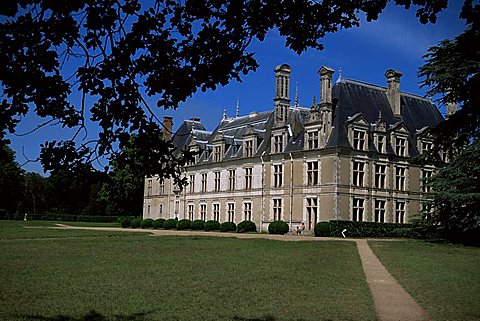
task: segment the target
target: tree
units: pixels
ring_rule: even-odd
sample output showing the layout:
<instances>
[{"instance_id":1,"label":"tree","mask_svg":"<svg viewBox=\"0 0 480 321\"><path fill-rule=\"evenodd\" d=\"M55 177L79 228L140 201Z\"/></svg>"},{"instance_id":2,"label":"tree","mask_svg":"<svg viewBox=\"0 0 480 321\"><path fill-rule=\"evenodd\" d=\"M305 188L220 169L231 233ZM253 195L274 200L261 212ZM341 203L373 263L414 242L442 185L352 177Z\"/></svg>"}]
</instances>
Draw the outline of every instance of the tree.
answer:
<instances>
[{"instance_id":1,"label":"tree","mask_svg":"<svg viewBox=\"0 0 480 321\"><path fill-rule=\"evenodd\" d=\"M387 4L387 0L351 1L333 1L287 0L283 1L251 0L222 1L218 0L190 1L156 0L144 5L138 0L84 0L66 1L44 0L1 1L0 13L3 17L0 26L0 77L4 98L0 104L0 139L8 132L14 132L20 117L31 109L46 121L38 127L54 122L77 130L70 140L46 142L42 146L41 157L44 170L82 170L99 157L106 156L113 161L117 150L127 144L134 133L145 157L144 165L150 174L158 174L161 179L171 176L181 186L181 167L189 156L172 152L172 144L160 139L160 123L155 114L155 108L147 103L146 96L155 96L158 108L174 108L198 90L213 89L258 68L253 52L248 49L252 39L263 41L268 31L276 27L286 39L286 45L298 54L309 48L322 49L321 39L328 33L359 25L359 14L365 13L368 21L376 19ZM434 22L438 13L447 6L447 0L394 0L395 4L409 8L412 3L418 6L417 15L422 23ZM100 129L97 137L88 141L86 122L93 121ZM75 94L80 97L77 102L70 97ZM158 167L167 162L168 167Z\"/></svg>"},{"instance_id":2,"label":"tree","mask_svg":"<svg viewBox=\"0 0 480 321\"><path fill-rule=\"evenodd\" d=\"M12 213L17 211L21 199L21 195L23 195L24 183L23 172L19 166L15 161L15 153L6 145L4 141L0 140L0 211L8 213Z\"/></svg>"}]
</instances>

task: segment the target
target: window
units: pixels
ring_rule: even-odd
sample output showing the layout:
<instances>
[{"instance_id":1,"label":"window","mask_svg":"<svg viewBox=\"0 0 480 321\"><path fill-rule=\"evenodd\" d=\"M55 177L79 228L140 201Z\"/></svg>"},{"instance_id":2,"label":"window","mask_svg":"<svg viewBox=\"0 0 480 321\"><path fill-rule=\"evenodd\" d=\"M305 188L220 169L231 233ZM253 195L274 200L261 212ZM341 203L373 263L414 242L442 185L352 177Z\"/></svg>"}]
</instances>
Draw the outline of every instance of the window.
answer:
<instances>
[{"instance_id":1,"label":"window","mask_svg":"<svg viewBox=\"0 0 480 321\"><path fill-rule=\"evenodd\" d=\"M405 138L397 137L395 139L395 149L396 155L401 156L406 156L406 140Z\"/></svg>"},{"instance_id":2,"label":"window","mask_svg":"<svg viewBox=\"0 0 480 321\"><path fill-rule=\"evenodd\" d=\"M222 147L220 146L215 146L214 149L214 161L217 162L221 161L222 157L221 152Z\"/></svg>"},{"instance_id":3,"label":"window","mask_svg":"<svg viewBox=\"0 0 480 321\"><path fill-rule=\"evenodd\" d=\"M194 204L188 204L188 217L190 221L193 221L194 219Z\"/></svg>"},{"instance_id":4,"label":"window","mask_svg":"<svg viewBox=\"0 0 480 321\"><path fill-rule=\"evenodd\" d=\"M192 195L195 191L195 174L190 174L192 175L189 175L189 191Z\"/></svg>"},{"instance_id":5,"label":"window","mask_svg":"<svg viewBox=\"0 0 480 321\"><path fill-rule=\"evenodd\" d=\"M147 205L147 217L150 217L151 207L150 205Z\"/></svg>"},{"instance_id":6,"label":"window","mask_svg":"<svg viewBox=\"0 0 480 321\"><path fill-rule=\"evenodd\" d=\"M358 186L364 186L364 167L365 163L356 161L354 161L353 164L353 177L352 175L353 181L353 185Z\"/></svg>"},{"instance_id":7,"label":"window","mask_svg":"<svg viewBox=\"0 0 480 321\"><path fill-rule=\"evenodd\" d=\"M312 162L307 162L307 185L310 186L317 185L318 183L318 175L319 177L318 170L318 161L310 161Z\"/></svg>"},{"instance_id":8,"label":"window","mask_svg":"<svg viewBox=\"0 0 480 321\"><path fill-rule=\"evenodd\" d=\"M366 148L366 132L361 130L353 130L353 145L354 149L361 150L365 150Z\"/></svg>"},{"instance_id":9,"label":"window","mask_svg":"<svg viewBox=\"0 0 480 321\"><path fill-rule=\"evenodd\" d=\"M147 182L147 196L151 196L152 194L152 181L150 178Z\"/></svg>"},{"instance_id":10,"label":"window","mask_svg":"<svg viewBox=\"0 0 480 321\"><path fill-rule=\"evenodd\" d=\"M216 191L220 191L220 173L221 172L217 171L215 172L214 173L214 190Z\"/></svg>"},{"instance_id":11,"label":"window","mask_svg":"<svg viewBox=\"0 0 480 321\"><path fill-rule=\"evenodd\" d=\"M253 155L253 140L249 140L245 141L245 157L252 157Z\"/></svg>"},{"instance_id":12,"label":"window","mask_svg":"<svg viewBox=\"0 0 480 321\"><path fill-rule=\"evenodd\" d=\"M273 199L273 219L274 221L278 221L282 219L282 199Z\"/></svg>"},{"instance_id":13,"label":"window","mask_svg":"<svg viewBox=\"0 0 480 321\"><path fill-rule=\"evenodd\" d=\"M159 214L161 215L163 212L163 204L160 204L159 207Z\"/></svg>"},{"instance_id":14,"label":"window","mask_svg":"<svg viewBox=\"0 0 480 321\"><path fill-rule=\"evenodd\" d=\"M395 210L395 222L398 223L405 223L405 202L403 201L396 201Z\"/></svg>"},{"instance_id":15,"label":"window","mask_svg":"<svg viewBox=\"0 0 480 321\"><path fill-rule=\"evenodd\" d=\"M381 135L378 135L377 138L377 151L380 153L385 153L385 145L386 147L385 140L385 136Z\"/></svg>"},{"instance_id":16,"label":"window","mask_svg":"<svg viewBox=\"0 0 480 321\"><path fill-rule=\"evenodd\" d=\"M306 202L307 220L307 227L309 230L314 229L316 222L317 224L318 218L318 199L315 197L308 197L310 198L306 198Z\"/></svg>"},{"instance_id":17,"label":"window","mask_svg":"<svg viewBox=\"0 0 480 321\"><path fill-rule=\"evenodd\" d=\"M405 189L406 183L405 185L406 177L406 168L404 167L396 167L395 172L395 178L396 186L395 186L397 190L404 191Z\"/></svg>"},{"instance_id":18,"label":"window","mask_svg":"<svg viewBox=\"0 0 480 321\"><path fill-rule=\"evenodd\" d=\"M248 190L252 189L252 168L245 168L245 189Z\"/></svg>"},{"instance_id":19,"label":"window","mask_svg":"<svg viewBox=\"0 0 480 321\"><path fill-rule=\"evenodd\" d=\"M281 164L277 164L279 165L273 165L274 171L274 187L280 187L282 186L283 178L283 165Z\"/></svg>"},{"instance_id":20,"label":"window","mask_svg":"<svg viewBox=\"0 0 480 321\"><path fill-rule=\"evenodd\" d=\"M426 153L430 150L431 150L433 145L432 142L428 141L422 141L421 144L421 153Z\"/></svg>"},{"instance_id":21,"label":"window","mask_svg":"<svg viewBox=\"0 0 480 321\"><path fill-rule=\"evenodd\" d=\"M353 207L352 220L355 221L363 221L364 207L364 199L358 198L353 198Z\"/></svg>"},{"instance_id":22,"label":"window","mask_svg":"<svg viewBox=\"0 0 480 321\"><path fill-rule=\"evenodd\" d=\"M318 149L319 146L318 141L318 131L311 131L307 132L307 143L308 149Z\"/></svg>"},{"instance_id":23,"label":"window","mask_svg":"<svg viewBox=\"0 0 480 321\"><path fill-rule=\"evenodd\" d=\"M207 173L203 173L202 176L202 182L201 180L202 186L202 191L204 194L207 190Z\"/></svg>"},{"instance_id":24,"label":"window","mask_svg":"<svg viewBox=\"0 0 480 321\"><path fill-rule=\"evenodd\" d=\"M179 211L180 204L179 195L176 195L176 199L174 205L174 212L176 216L178 215Z\"/></svg>"},{"instance_id":25,"label":"window","mask_svg":"<svg viewBox=\"0 0 480 321\"><path fill-rule=\"evenodd\" d=\"M206 221L206 209L207 205L205 204L200 204L200 219Z\"/></svg>"},{"instance_id":26,"label":"window","mask_svg":"<svg viewBox=\"0 0 480 321\"><path fill-rule=\"evenodd\" d=\"M236 170L235 169L231 169L230 171L229 169L229 190L231 191L235 190L236 172Z\"/></svg>"},{"instance_id":27,"label":"window","mask_svg":"<svg viewBox=\"0 0 480 321\"><path fill-rule=\"evenodd\" d=\"M378 188L385 189L386 187L386 165L376 164L375 167L375 187Z\"/></svg>"},{"instance_id":28,"label":"window","mask_svg":"<svg viewBox=\"0 0 480 321\"><path fill-rule=\"evenodd\" d=\"M244 205L244 220L248 220L251 221L252 219L252 203L250 202L245 202Z\"/></svg>"},{"instance_id":29,"label":"window","mask_svg":"<svg viewBox=\"0 0 480 321\"><path fill-rule=\"evenodd\" d=\"M220 216L219 218L220 212L220 204L213 204L213 220L218 221L220 221Z\"/></svg>"},{"instance_id":30,"label":"window","mask_svg":"<svg viewBox=\"0 0 480 321\"><path fill-rule=\"evenodd\" d=\"M273 152L275 153L279 153L283 152L283 135L275 135L274 137L274 141L273 148L274 146Z\"/></svg>"},{"instance_id":31,"label":"window","mask_svg":"<svg viewBox=\"0 0 480 321\"><path fill-rule=\"evenodd\" d=\"M380 200L376 199L375 201L374 220L375 222L379 222L384 223L385 221L385 207L386 201L384 200Z\"/></svg>"},{"instance_id":32,"label":"window","mask_svg":"<svg viewBox=\"0 0 480 321\"><path fill-rule=\"evenodd\" d=\"M236 145L232 145L231 150L232 148L232 154L234 157L237 153L237 146Z\"/></svg>"},{"instance_id":33,"label":"window","mask_svg":"<svg viewBox=\"0 0 480 321\"><path fill-rule=\"evenodd\" d=\"M165 193L165 186L164 181L161 181L159 184L159 193L160 195L164 195Z\"/></svg>"},{"instance_id":34,"label":"window","mask_svg":"<svg viewBox=\"0 0 480 321\"><path fill-rule=\"evenodd\" d=\"M235 206L235 204L233 203L228 203L227 216L228 216L227 219L228 222L234 222Z\"/></svg>"},{"instance_id":35,"label":"window","mask_svg":"<svg viewBox=\"0 0 480 321\"><path fill-rule=\"evenodd\" d=\"M421 178L422 192L426 193L430 192L430 186L428 186L428 179L432 176L433 172L432 170L428 170L422 169L421 174Z\"/></svg>"}]
</instances>

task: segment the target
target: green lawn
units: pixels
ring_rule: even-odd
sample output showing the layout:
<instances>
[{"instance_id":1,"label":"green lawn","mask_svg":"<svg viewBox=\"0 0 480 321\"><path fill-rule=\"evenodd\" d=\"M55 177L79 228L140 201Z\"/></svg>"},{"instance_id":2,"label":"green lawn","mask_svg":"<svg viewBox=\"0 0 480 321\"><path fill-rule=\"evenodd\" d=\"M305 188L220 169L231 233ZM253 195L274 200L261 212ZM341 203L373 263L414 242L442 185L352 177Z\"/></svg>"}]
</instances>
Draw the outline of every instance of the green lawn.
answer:
<instances>
[{"instance_id":1,"label":"green lawn","mask_svg":"<svg viewBox=\"0 0 480 321\"><path fill-rule=\"evenodd\" d=\"M401 285L406 289L420 305L424 307L434 320L454 320L458 321L467 320L472 321L480 320L480 306L479 302L480 292L480 248L446 244L439 244L417 241L386 242L378 241L370 241L370 246L377 256Z\"/></svg>"},{"instance_id":2,"label":"green lawn","mask_svg":"<svg viewBox=\"0 0 480 321\"><path fill-rule=\"evenodd\" d=\"M43 238L81 237L100 236L120 236L133 235L133 233L123 231L115 232L100 231L80 230L63 230L48 228L50 227L54 227L56 223L61 223L76 226L96 226L119 227L121 226L117 223L99 223L77 222L62 222L40 221L0 221L0 239L20 239Z\"/></svg>"},{"instance_id":3,"label":"green lawn","mask_svg":"<svg viewBox=\"0 0 480 321\"><path fill-rule=\"evenodd\" d=\"M345 242L284 242L258 239L246 240L223 238L185 236L141 237L115 238L80 238L29 240L0 240L1 259L0 264L0 320L42 320L47 321L120 320L295 320L376 320L372 300L363 273L355 243Z\"/></svg>"}]
</instances>

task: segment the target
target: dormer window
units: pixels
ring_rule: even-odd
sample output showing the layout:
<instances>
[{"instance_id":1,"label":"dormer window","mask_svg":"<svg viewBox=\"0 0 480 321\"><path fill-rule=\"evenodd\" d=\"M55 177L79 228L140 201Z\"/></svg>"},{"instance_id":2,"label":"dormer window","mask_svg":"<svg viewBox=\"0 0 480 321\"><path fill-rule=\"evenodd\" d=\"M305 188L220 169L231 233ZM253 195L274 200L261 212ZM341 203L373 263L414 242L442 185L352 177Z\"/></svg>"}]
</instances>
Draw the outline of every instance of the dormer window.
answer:
<instances>
[{"instance_id":1,"label":"dormer window","mask_svg":"<svg viewBox=\"0 0 480 321\"><path fill-rule=\"evenodd\" d=\"M433 144L431 143L433 142L427 141L422 141L421 146L421 153L425 153L432 149Z\"/></svg>"},{"instance_id":2,"label":"dormer window","mask_svg":"<svg viewBox=\"0 0 480 321\"><path fill-rule=\"evenodd\" d=\"M318 140L318 131L316 130L314 131L308 131L307 134L307 146L309 150L316 149L320 148L319 147Z\"/></svg>"},{"instance_id":3,"label":"dormer window","mask_svg":"<svg viewBox=\"0 0 480 321\"><path fill-rule=\"evenodd\" d=\"M222 146L215 146L214 149L214 161L217 162L221 161L222 159Z\"/></svg>"},{"instance_id":4,"label":"dormer window","mask_svg":"<svg viewBox=\"0 0 480 321\"><path fill-rule=\"evenodd\" d=\"M279 134L281 135L274 135L273 140L273 153L279 153L283 152L284 147L283 136L283 135Z\"/></svg>"},{"instance_id":5,"label":"dormer window","mask_svg":"<svg viewBox=\"0 0 480 321\"><path fill-rule=\"evenodd\" d=\"M359 150L365 150L366 148L366 132L362 130L356 129L354 129L353 132L353 145L354 149Z\"/></svg>"},{"instance_id":6,"label":"dormer window","mask_svg":"<svg viewBox=\"0 0 480 321\"><path fill-rule=\"evenodd\" d=\"M377 150L380 153L386 153L386 137L383 135L379 134L375 134L375 142Z\"/></svg>"},{"instance_id":7,"label":"dormer window","mask_svg":"<svg viewBox=\"0 0 480 321\"><path fill-rule=\"evenodd\" d=\"M252 157L253 155L253 140L246 140L244 143L244 156L247 157Z\"/></svg>"},{"instance_id":8,"label":"dormer window","mask_svg":"<svg viewBox=\"0 0 480 321\"><path fill-rule=\"evenodd\" d=\"M407 152L406 154L407 148L407 142L406 138L402 137L395 137L395 151L396 155L401 156L407 156Z\"/></svg>"}]
</instances>

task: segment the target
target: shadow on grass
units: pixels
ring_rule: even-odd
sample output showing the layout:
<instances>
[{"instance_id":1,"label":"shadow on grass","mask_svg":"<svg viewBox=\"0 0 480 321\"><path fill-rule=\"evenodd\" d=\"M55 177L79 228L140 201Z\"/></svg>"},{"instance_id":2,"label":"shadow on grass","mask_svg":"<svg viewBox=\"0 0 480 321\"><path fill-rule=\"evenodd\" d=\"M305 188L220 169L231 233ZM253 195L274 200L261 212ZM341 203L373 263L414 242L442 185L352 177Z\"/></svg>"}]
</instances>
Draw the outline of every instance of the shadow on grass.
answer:
<instances>
[{"instance_id":1,"label":"shadow on grass","mask_svg":"<svg viewBox=\"0 0 480 321\"><path fill-rule=\"evenodd\" d=\"M116 315L113 317L107 317L99 313L94 310L87 312L84 316L79 317L75 317L63 315L59 315L50 317L40 316L34 316L28 315L23 317L27 320L36 321L147 321L146 317L152 312L144 312L136 313L128 315Z\"/></svg>"}]
</instances>

